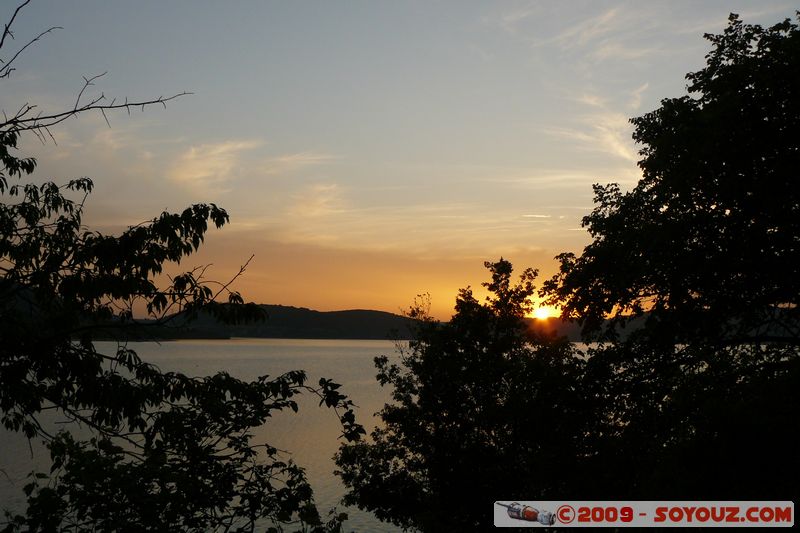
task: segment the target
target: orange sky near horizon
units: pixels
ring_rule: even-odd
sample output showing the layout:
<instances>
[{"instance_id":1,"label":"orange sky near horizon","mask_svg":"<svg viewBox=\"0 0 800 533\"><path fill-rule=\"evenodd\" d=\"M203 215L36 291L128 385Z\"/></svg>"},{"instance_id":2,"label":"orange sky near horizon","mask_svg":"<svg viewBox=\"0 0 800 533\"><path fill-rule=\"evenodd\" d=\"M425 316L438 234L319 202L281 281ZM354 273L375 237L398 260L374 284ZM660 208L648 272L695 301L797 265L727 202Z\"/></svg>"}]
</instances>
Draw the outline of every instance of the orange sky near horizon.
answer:
<instances>
[{"instance_id":1,"label":"orange sky near horizon","mask_svg":"<svg viewBox=\"0 0 800 533\"><path fill-rule=\"evenodd\" d=\"M235 275L250 256L254 256L246 271L236 281L231 288L240 292L248 301L308 308L323 311L351 309L371 309L403 314L413 305L417 295L430 294L431 313L436 319L447 320L452 314L459 289L470 286L478 299L482 301L488 293L480 284L489 280L489 274L483 265L483 261L496 261L501 257L457 256L421 257L395 252L330 248L263 240L253 235L226 236L227 229L212 230L198 252L188 258L173 272L211 263L207 275L211 280L226 281ZM542 250L519 250L502 256L513 263L516 274L528 267L539 268L538 287L556 271L555 254Z\"/></svg>"},{"instance_id":2,"label":"orange sky near horizon","mask_svg":"<svg viewBox=\"0 0 800 533\"><path fill-rule=\"evenodd\" d=\"M28 102L45 114L74 108L84 77L107 71L82 97L138 101L189 92L166 105L106 115L86 113L52 128L53 140L22 136L19 155L37 158L37 169L29 181L62 183L82 175L94 179L95 189L87 201L84 222L89 229L114 234L166 211L179 212L191 204L212 202L226 209L232 222L220 230L210 230L201 251L166 269L173 274L210 263L209 278L227 281L251 255L256 256L234 287L249 301L325 310L372 309L398 313L410 308L417 294L430 293L432 316L449 319L459 289L470 285L481 300L488 274L482 263L507 258L519 272L528 267L540 269L539 285L557 271L556 254L581 251L590 239L580 220L593 209L592 184L616 182L626 191L642 177L629 119L657 109L662 99L686 94L685 74L701 68L710 46L703 33L722 33L733 10L747 23L771 24L793 15L796 7L787 0L675 0L668 2L583 1L489 2L468 1L410 2L130 2L37 0L28 4L15 21L15 43L20 46L50 27L58 27L24 51L11 77L0 81L0 109L10 116ZM16 3L0 5L0 20L9 20Z\"/></svg>"}]
</instances>

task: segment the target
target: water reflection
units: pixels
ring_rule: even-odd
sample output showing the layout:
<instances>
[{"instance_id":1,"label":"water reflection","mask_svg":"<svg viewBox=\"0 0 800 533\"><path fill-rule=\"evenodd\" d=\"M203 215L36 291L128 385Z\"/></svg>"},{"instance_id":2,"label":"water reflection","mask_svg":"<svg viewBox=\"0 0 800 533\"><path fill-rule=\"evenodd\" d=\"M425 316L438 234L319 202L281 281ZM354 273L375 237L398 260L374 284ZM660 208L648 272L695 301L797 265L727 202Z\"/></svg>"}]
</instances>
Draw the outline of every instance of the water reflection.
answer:
<instances>
[{"instance_id":1,"label":"water reflection","mask_svg":"<svg viewBox=\"0 0 800 533\"><path fill-rule=\"evenodd\" d=\"M253 380L262 375L276 376L291 370L306 370L309 384L315 385L322 376L342 384L342 391L356 402L358 419L369 432L378 420L372 416L389 400L389 391L381 388L375 380L374 357L380 355L396 357L395 344L390 341L359 340L233 339L229 340L191 340L159 343L130 343L129 347L135 350L144 361L155 364L164 371L179 371L191 376L207 376L223 370L239 379ZM345 490L333 473L335 467L332 458L341 441L339 423L332 411L318 405L319 401L309 394L298 399L300 413L279 413L265 425L254 431L253 444L267 443L280 449L291 451L292 459L305 468L321 512L325 513L339 501ZM0 470L0 497L1 507L20 511L24 505L22 490L27 475L34 467L46 471L50 465L47 450L37 441L28 442L23 436L0 429ZM359 531L394 532L398 529L380 522L371 514L352 509L346 509L350 517L345 529ZM116 343L97 342L97 350L104 353L113 353L116 349ZM43 418L52 427L59 427L59 421L51 414Z\"/></svg>"}]
</instances>

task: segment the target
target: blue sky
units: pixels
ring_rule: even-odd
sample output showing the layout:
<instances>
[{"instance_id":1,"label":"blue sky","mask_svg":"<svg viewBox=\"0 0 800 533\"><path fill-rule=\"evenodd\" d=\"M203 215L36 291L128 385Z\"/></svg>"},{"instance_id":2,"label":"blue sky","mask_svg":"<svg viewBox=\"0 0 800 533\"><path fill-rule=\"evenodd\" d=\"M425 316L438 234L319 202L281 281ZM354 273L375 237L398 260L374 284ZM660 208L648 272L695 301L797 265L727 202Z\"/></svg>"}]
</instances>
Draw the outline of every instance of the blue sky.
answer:
<instances>
[{"instance_id":1,"label":"blue sky","mask_svg":"<svg viewBox=\"0 0 800 533\"><path fill-rule=\"evenodd\" d=\"M740 13L745 22L770 24L793 15L794 5L786 1L554 2L345 2L33 1L18 17L15 46L51 26L63 26L26 52L12 78L1 82L0 107L8 112L29 101L44 110L69 108L82 84L82 77L109 71L92 89L117 98L143 99L186 91L194 92L163 108L110 116L111 129L96 115L69 121L55 131L57 146L28 139L22 147L40 160L39 179L63 180L88 174L98 187L87 208L87 223L113 232L156 215L163 209L177 210L193 202L215 202L229 210L233 224L209 236L205 250L182 266L214 262L216 277L225 278L252 254L256 255L239 288L253 300L329 309L364 307L398 311L422 291L432 293L435 314L446 316L458 288L484 280L482 261L505 256L519 267L534 266L551 275L556 253L580 250L589 240L579 221L591 208L591 183L617 181L629 188L639 177L628 118L657 108L660 99L685 94L685 73L699 69L709 48L702 33L723 31L729 11ZM6 21L15 3L6 2L0 12Z\"/></svg>"}]
</instances>

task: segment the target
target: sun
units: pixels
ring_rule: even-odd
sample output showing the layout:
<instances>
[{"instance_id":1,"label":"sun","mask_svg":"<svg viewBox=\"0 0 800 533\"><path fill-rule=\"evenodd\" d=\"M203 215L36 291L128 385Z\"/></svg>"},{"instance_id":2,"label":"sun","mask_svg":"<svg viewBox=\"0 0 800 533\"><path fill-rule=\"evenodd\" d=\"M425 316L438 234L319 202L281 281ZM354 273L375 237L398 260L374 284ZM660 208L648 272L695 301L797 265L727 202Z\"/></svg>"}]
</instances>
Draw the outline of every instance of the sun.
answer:
<instances>
[{"instance_id":1,"label":"sun","mask_svg":"<svg viewBox=\"0 0 800 533\"><path fill-rule=\"evenodd\" d=\"M559 310L553 307L546 305L535 308L529 316L538 320L545 320L552 317L557 316L561 314Z\"/></svg>"},{"instance_id":2,"label":"sun","mask_svg":"<svg viewBox=\"0 0 800 533\"><path fill-rule=\"evenodd\" d=\"M541 306L534 310L532 316L536 319L547 319L551 317L557 316L559 314L558 310L553 307L549 306Z\"/></svg>"}]
</instances>

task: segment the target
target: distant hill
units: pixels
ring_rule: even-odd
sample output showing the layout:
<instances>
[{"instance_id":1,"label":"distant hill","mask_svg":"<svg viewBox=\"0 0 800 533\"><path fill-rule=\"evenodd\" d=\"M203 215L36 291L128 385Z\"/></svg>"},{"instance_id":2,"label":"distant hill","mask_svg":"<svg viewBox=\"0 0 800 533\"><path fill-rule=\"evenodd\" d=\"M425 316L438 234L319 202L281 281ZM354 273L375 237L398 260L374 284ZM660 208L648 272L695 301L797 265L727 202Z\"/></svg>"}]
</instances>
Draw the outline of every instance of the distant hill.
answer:
<instances>
[{"instance_id":1,"label":"distant hill","mask_svg":"<svg viewBox=\"0 0 800 533\"><path fill-rule=\"evenodd\" d=\"M195 320L179 327L159 328L156 334L160 338L218 338L241 337L272 338L341 339L362 339L399 340L410 339L414 321L407 317L382 311L366 310L350 310L325 312L290 306L264 304L260 306L267 314L266 321L247 324L231 325L222 324L207 314L203 314Z\"/></svg>"},{"instance_id":2,"label":"distant hill","mask_svg":"<svg viewBox=\"0 0 800 533\"><path fill-rule=\"evenodd\" d=\"M203 314L188 323L175 320L166 325L153 325L130 329L123 333L111 327L107 330L108 338L126 337L130 340L158 339L162 340L179 339L225 339L233 337L268 338L404 340L412 339L415 321L407 317L387 312L370 310L318 311L299 307L261 304L261 308L267 313L267 320L255 323L231 325L221 323L208 314ZM580 341L580 329L577 324L565 322L558 318L543 319L526 319L528 326L537 332L560 337L565 336L571 341ZM147 320L139 324L147 324Z\"/></svg>"},{"instance_id":3,"label":"distant hill","mask_svg":"<svg viewBox=\"0 0 800 533\"><path fill-rule=\"evenodd\" d=\"M114 322L102 323L94 335L95 340L120 340L225 339L233 337L272 338L406 340L413 339L415 321L407 317L382 311L368 310L351 310L323 312L300 307L263 304L259 306L268 314L265 321L247 324L230 325L221 323L207 313L188 323L177 317L166 324L155 324L148 320L137 320L138 326L118 327ZM793 337L800 326L796 317L789 315L785 310L775 309L775 320L759 331L745 332L741 338L745 342L752 337L768 342L781 342ZM526 318L525 322L532 331L552 337L565 337L572 342L581 342L581 327L575 322L567 322L555 316L545 319ZM632 320L626 327L618 330L622 339L632 332L642 327L647 319L647 315ZM33 308L25 310L33 314Z\"/></svg>"},{"instance_id":4,"label":"distant hill","mask_svg":"<svg viewBox=\"0 0 800 533\"><path fill-rule=\"evenodd\" d=\"M267 320L249 324L230 325L222 324L209 315L202 315L195 320L179 327L159 328L152 330L157 338L221 338L240 337L273 338L336 339L346 339L407 340L413 337L414 320L407 317L387 312L370 310L318 311L300 307L261 304L267 315ZM577 324L565 322L558 318L547 319L527 319L529 327L541 333L546 333L558 336L565 336L572 341L580 341L580 329Z\"/></svg>"}]
</instances>

